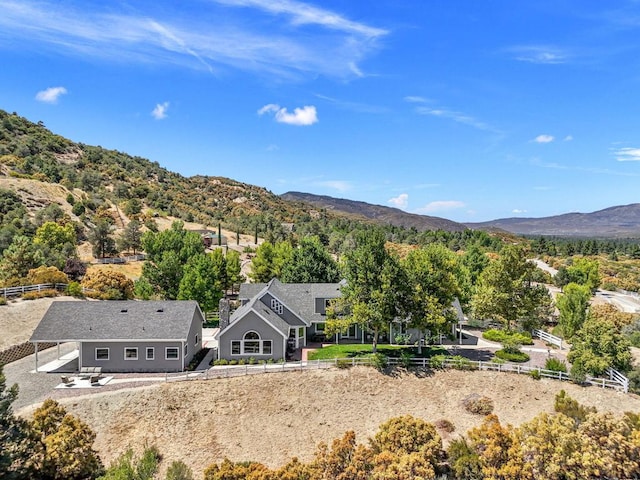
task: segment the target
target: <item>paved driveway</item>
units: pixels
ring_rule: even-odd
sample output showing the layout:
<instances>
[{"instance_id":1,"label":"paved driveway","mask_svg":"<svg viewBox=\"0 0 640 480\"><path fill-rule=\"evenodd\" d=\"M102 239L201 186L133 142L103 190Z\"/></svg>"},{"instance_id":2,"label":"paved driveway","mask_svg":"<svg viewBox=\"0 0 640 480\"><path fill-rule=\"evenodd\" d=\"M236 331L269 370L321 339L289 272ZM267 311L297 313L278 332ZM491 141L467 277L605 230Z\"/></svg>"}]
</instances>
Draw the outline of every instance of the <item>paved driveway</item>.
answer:
<instances>
[{"instance_id":1,"label":"paved driveway","mask_svg":"<svg viewBox=\"0 0 640 480\"><path fill-rule=\"evenodd\" d=\"M16 411L23 407L45 400L49 394L60 382L60 371L35 373L35 355L31 355L15 362L10 363L4 366L3 369L6 379L7 387L17 383L19 387L19 392L17 400L13 404L13 409ZM42 366L49 362L56 360L58 357L57 347L54 347L40 352L39 351L38 358L39 365ZM75 349L76 343L69 343L60 345L60 354L63 355L69 353Z\"/></svg>"}]
</instances>

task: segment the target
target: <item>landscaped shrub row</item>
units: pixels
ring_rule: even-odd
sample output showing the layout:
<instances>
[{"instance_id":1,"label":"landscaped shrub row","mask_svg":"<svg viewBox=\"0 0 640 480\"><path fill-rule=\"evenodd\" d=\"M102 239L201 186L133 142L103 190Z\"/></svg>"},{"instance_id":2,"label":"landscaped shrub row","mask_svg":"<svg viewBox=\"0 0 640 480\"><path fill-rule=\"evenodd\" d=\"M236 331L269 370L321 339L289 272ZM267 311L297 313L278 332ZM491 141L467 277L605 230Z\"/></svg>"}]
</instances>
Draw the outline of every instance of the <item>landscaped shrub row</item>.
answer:
<instances>
[{"instance_id":1,"label":"landscaped shrub row","mask_svg":"<svg viewBox=\"0 0 640 480\"><path fill-rule=\"evenodd\" d=\"M230 365L228 366L242 365L271 364L276 363L273 359L263 360L257 360L253 357L246 359L243 358L238 360L234 359L233 360L221 359L212 361L211 365L216 366L221 366ZM284 363L284 359L278 359L277 363Z\"/></svg>"},{"instance_id":2,"label":"landscaped shrub row","mask_svg":"<svg viewBox=\"0 0 640 480\"><path fill-rule=\"evenodd\" d=\"M531 335L525 332L511 332L503 330L495 329L491 329L483 332L483 337L487 340L502 343L506 341L514 341L522 345L533 345L533 341Z\"/></svg>"}]
</instances>

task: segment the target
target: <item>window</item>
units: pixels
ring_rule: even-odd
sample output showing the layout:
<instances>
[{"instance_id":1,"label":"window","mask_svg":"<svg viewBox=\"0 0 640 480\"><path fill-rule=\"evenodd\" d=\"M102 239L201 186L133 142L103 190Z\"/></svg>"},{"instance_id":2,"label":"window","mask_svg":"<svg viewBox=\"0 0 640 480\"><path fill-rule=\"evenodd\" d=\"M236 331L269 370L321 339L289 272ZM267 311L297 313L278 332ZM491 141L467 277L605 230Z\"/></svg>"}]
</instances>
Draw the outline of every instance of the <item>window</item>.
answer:
<instances>
[{"instance_id":1,"label":"window","mask_svg":"<svg viewBox=\"0 0 640 480\"><path fill-rule=\"evenodd\" d=\"M244 336L243 347L243 353L248 354L260 354L260 339L259 335L255 332L249 331Z\"/></svg>"},{"instance_id":2,"label":"window","mask_svg":"<svg viewBox=\"0 0 640 480\"><path fill-rule=\"evenodd\" d=\"M198 334L195 335L194 345L197 345L199 340Z\"/></svg>"},{"instance_id":3,"label":"window","mask_svg":"<svg viewBox=\"0 0 640 480\"><path fill-rule=\"evenodd\" d=\"M98 360L109 360L109 348L96 348L95 351L95 359Z\"/></svg>"},{"instance_id":4,"label":"window","mask_svg":"<svg viewBox=\"0 0 640 480\"><path fill-rule=\"evenodd\" d=\"M136 347L125 347L124 352L124 359L127 360L137 360L138 358L138 348Z\"/></svg>"},{"instance_id":5,"label":"window","mask_svg":"<svg viewBox=\"0 0 640 480\"><path fill-rule=\"evenodd\" d=\"M275 312L279 314L283 314L283 304L273 297L271 300L271 309Z\"/></svg>"},{"instance_id":6,"label":"window","mask_svg":"<svg viewBox=\"0 0 640 480\"><path fill-rule=\"evenodd\" d=\"M155 355L155 351L154 347L147 347L146 350L146 360L154 360Z\"/></svg>"},{"instance_id":7,"label":"window","mask_svg":"<svg viewBox=\"0 0 640 480\"><path fill-rule=\"evenodd\" d=\"M179 351L178 347L166 347L165 350L165 357L167 360L171 360L178 359L179 357Z\"/></svg>"},{"instance_id":8,"label":"window","mask_svg":"<svg viewBox=\"0 0 640 480\"><path fill-rule=\"evenodd\" d=\"M322 323L316 323L315 326L315 331L318 332L324 332L326 324L324 322Z\"/></svg>"},{"instance_id":9,"label":"window","mask_svg":"<svg viewBox=\"0 0 640 480\"><path fill-rule=\"evenodd\" d=\"M186 357L188 353L188 344L185 343L184 348L184 356Z\"/></svg>"},{"instance_id":10,"label":"window","mask_svg":"<svg viewBox=\"0 0 640 480\"><path fill-rule=\"evenodd\" d=\"M231 341L231 355L270 355L272 352L272 340L262 340L257 332L253 331L250 331L245 333L241 341L237 340Z\"/></svg>"}]
</instances>

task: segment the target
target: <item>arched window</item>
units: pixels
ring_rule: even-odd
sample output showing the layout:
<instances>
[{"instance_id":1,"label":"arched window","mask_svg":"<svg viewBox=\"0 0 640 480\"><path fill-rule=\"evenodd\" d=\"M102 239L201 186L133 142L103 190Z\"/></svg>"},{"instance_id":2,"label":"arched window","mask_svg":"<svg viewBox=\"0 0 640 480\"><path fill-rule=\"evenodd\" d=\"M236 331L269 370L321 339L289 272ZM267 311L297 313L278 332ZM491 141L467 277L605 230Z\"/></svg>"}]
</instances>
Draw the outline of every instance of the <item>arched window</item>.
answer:
<instances>
[{"instance_id":1,"label":"arched window","mask_svg":"<svg viewBox=\"0 0 640 480\"><path fill-rule=\"evenodd\" d=\"M259 333L252 331L247 331L242 338L242 340L233 340L231 343L231 355L271 355L272 351L272 340L261 340Z\"/></svg>"},{"instance_id":2,"label":"arched window","mask_svg":"<svg viewBox=\"0 0 640 480\"><path fill-rule=\"evenodd\" d=\"M260 337L258 333L254 331L249 331L244 334L243 340L243 354L259 354L261 349Z\"/></svg>"}]
</instances>

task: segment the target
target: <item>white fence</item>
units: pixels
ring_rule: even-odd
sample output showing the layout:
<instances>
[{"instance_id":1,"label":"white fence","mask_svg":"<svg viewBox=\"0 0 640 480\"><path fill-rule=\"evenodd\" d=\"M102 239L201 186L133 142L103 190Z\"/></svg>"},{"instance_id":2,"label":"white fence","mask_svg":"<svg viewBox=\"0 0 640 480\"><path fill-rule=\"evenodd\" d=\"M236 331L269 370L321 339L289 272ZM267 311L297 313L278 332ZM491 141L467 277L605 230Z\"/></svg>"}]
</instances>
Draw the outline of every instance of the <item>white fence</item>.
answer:
<instances>
[{"instance_id":1,"label":"white fence","mask_svg":"<svg viewBox=\"0 0 640 480\"><path fill-rule=\"evenodd\" d=\"M354 357L350 358L279 363L251 365L216 366L204 371L166 374L165 381L203 380L279 372L286 372L366 365L373 365L373 360L369 358ZM526 365L511 363L499 363L470 360L460 357L415 358L407 359L390 358L386 359L388 365L400 365L434 369L443 368L450 368L462 370L472 370L491 371L523 374L564 381L571 381L570 375L565 372L559 372ZM628 392L628 379L618 372L611 371L608 378L596 378L588 376L583 383L603 388L609 388Z\"/></svg>"},{"instance_id":2,"label":"white fence","mask_svg":"<svg viewBox=\"0 0 640 480\"><path fill-rule=\"evenodd\" d=\"M23 286L9 287L0 289L0 296L3 296L5 298L21 296L26 293L35 292L39 292L45 290L49 290L54 289L60 291L66 290L67 284L62 283L50 284L42 284Z\"/></svg>"},{"instance_id":3,"label":"white fence","mask_svg":"<svg viewBox=\"0 0 640 480\"><path fill-rule=\"evenodd\" d=\"M563 343L561 338L544 331L540 330L533 330L533 336L537 337L546 342L558 346L562 351L563 347Z\"/></svg>"},{"instance_id":4,"label":"white fence","mask_svg":"<svg viewBox=\"0 0 640 480\"><path fill-rule=\"evenodd\" d=\"M137 255L121 257L112 257L98 258L93 261L93 263L100 264L123 264L132 261L141 261L146 259L146 254L139 254Z\"/></svg>"}]
</instances>

